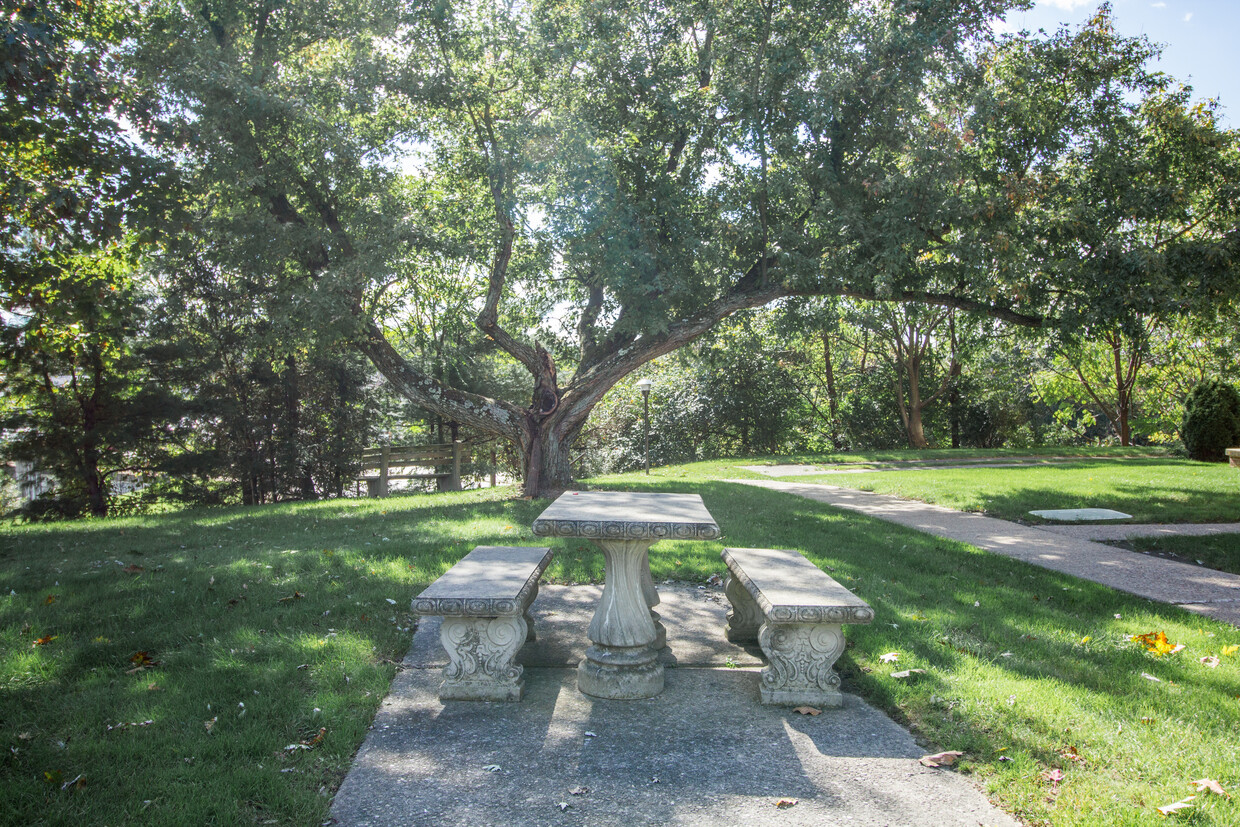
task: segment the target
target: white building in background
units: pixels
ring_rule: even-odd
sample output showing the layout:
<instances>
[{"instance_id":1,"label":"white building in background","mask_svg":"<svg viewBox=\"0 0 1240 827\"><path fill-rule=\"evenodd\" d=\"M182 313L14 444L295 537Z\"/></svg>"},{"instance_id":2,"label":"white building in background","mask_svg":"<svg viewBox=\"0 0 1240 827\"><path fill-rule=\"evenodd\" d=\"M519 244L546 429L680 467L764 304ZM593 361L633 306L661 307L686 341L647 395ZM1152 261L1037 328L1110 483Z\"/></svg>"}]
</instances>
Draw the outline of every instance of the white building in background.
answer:
<instances>
[{"instance_id":1,"label":"white building in background","mask_svg":"<svg viewBox=\"0 0 1240 827\"><path fill-rule=\"evenodd\" d=\"M57 479L52 473L40 470L32 462L19 460L4 464L4 471L12 476L17 484L19 505L24 506L46 493L54 491L57 486ZM147 485L136 475L129 472L119 472L112 475L108 488L112 495L121 495L143 490Z\"/></svg>"},{"instance_id":2,"label":"white building in background","mask_svg":"<svg viewBox=\"0 0 1240 827\"><path fill-rule=\"evenodd\" d=\"M39 470L33 462L18 460L13 463L14 476L18 486L18 493L21 504L25 505L43 494L55 490L57 482L53 474Z\"/></svg>"}]
</instances>

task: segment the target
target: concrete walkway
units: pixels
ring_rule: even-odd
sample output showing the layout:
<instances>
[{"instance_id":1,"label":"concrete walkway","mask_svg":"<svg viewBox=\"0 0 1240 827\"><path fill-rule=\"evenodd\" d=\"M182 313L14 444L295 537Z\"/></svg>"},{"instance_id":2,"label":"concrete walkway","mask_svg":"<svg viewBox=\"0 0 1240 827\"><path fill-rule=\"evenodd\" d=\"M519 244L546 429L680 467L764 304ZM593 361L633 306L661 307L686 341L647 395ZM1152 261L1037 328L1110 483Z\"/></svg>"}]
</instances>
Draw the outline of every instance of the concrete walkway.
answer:
<instances>
[{"instance_id":1,"label":"concrete walkway","mask_svg":"<svg viewBox=\"0 0 1240 827\"><path fill-rule=\"evenodd\" d=\"M723 634L727 601L718 590L662 584L659 610L668 631L666 690L655 698L638 701L593 700L577 691L574 666L583 655L588 624L602 590L593 586L543 586L533 608L539 640L522 650L527 697L520 703L438 702L437 691L444 662L437 618L421 621L410 650L334 803L331 814L338 825L458 825L462 827L540 825L813 825L817 827L927 825L1018 827L1018 821L992 806L968 778L948 769L927 769L916 760L926 753L903 728L853 695L846 695L844 707L812 717L758 703L760 655L728 643Z\"/></svg>"},{"instance_id":2,"label":"concrete walkway","mask_svg":"<svg viewBox=\"0 0 1240 827\"><path fill-rule=\"evenodd\" d=\"M994 552L1150 599L1179 605L1190 611L1240 626L1240 576L1120 549L1063 533L1064 525L1053 529L1037 528L893 496L828 485L759 480L728 480L785 492L914 528L934 535L957 540ZM1111 526L1128 530L1134 526Z\"/></svg>"}]
</instances>

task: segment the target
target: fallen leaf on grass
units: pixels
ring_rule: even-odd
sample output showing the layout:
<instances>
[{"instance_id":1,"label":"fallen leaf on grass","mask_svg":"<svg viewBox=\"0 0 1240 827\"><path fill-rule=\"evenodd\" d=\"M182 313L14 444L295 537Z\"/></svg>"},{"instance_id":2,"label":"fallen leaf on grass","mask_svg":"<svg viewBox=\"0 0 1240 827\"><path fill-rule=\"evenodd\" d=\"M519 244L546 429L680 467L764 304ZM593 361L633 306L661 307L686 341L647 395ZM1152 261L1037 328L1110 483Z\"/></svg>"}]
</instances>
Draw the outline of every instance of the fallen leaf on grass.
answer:
<instances>
[{"instance_id":1,"label":"fallen leaf on grass","mask_svg":"<svg viewBox=\"0 0 1240 827\"><path fill-rule=\"evenodd\" d=\"M326 727L320 729L316 735L312 738L295 744L291 744L285 747L283 751L308 750L312 749L322 741L326 732Z\"/></svg>"},{"instance_id":2,"label":"fallen leaf on grass","mask_svg":"<svg viewBox=\"0 0 1240 827\"><path fill-rule=\"evenodd\" d=\"M1055 768L1042 773L1042 777L1051 783L1053 787L1058 785L1064 778L1062 770Z\"/></svg>"},{"instance_id":3,"label":"fallen leaf on grass","mask_svg":"<svg viewBox=\"0 0 1240 827\"><path fill-rule=\"evenodd\" d=\"M49 784L59 784L63 782L63 773L57 769L43 772L44 781Z\"/></svg>"},{"instance_id":4,"label":"fallen leaf on grass","mask_svg":"<svg viewBox=\"0 0 1240 827\"><path fill-rule=\"evenodd\" d=\"M144 727L153 724L153 720L147 720L139 722L121 722L114 725L108 725L105 732L110 732L114 730L123 730L136 727Z\"/></svg>"},{"instance_id":5,"label":"fallen leaf on grass","mask_svg":"<svg viewBox=\"0 0 1240 827\"><path fill-rule=\"evenodd\" d=\"M805 705L807 706L800 706L793 709L794 712L804 715L815 716L821 714L822 710L811 706Z\"/></svg>"},{"instance_id":6,"label":"fallen leaf on grass","mask_svg":"<svg viewBox=\"0 0 1240 827\"><path fill-rule=\"evenodd\" d=\"M1157 812L1165 816L1176 812L1180 810L1193 807L1192 801L1195 799L1195 796L1187 796L1189 797L1176 802L1156 808Z\"/></svg>"},{"instance_id":7,"label":"fallen leaf on grass","mask_svg":"<svg viewBox=\"0 0 1240 827\"><path fill-rule=\"evenodd\" d=\"M1231 799L1231 795L1225 791L1217 780L1206 778L1202 778L1190 782L1198 793L1205 792L1210 792Z\"/></svg>"},{"instance_id":8,"label":"fallen leaf on grass","mask_svg":"<svg viewBox=\"0 0 1240 827\"><path fill-rule=\"evenodd\" d=\"M160 662L153 659L147 651L139 651L130 656L129 660L136 665L132 669L126 670L125 674L134 674L147 669L151 669L161 664Z\"/></svg>"},{"instance_id":9,"label":"fallen leaf on grass","mask_svg":"<svg viewBox=\"0 0 1240 827\"><path fill-rule=\"evenodd\" d=\"M304 598L304 594L296 590L291 596L280 598L278 602L280 603L284 603L302 599Z\"/></svg>"},{"instance_id":10,"label":"fallen leaf on grass","mask_svg":"<svg viewBox=\"0 0 1240 827\"><path fill-rule=\"evenodd\" d=\"M1230 656L1234 654L1238 651L1240 651L1240 645L1230 645L1222 648L1220 654L1223 656Z\"/></svg>"},{"instance_id":11,"label":"fallen leaf on grass","mask_svg":"<svg viewBox=\"0 0 1240 827\"><path fill-rule=\"evenodd\" d=\"M1211 655L1200 658L1199 662L1203 664L1208 668L1216 668L1220 663L1219 657Z\"/></svg>"},{"instance_id":12,"label":"fallen leaf on grass","mask_svg":"<svg viewBox=\"0 0 1240 827\"><path fill-rule=\"evenodd\" d=\"M1139 635L1130 636L1130 640L1141 643L1147 651L1158 657L1167 654L1175 654L1187 647L1183 644L1171 644L1162 630Z\"/></svg>"},{"instance_id":13,"label":"fallen leaf on grass","mask_svg":"<svg viewBox=\"0 0 1240 827\"><path fill-rule=\"evenodd\" d=\"M58 599L59 596L55 594L48 594L44 602L46 606L55 603Z\"/></svg>"},{"instance_id":14,"label":"fallen leaf on grass","mask_svg":"<svg viewBox=\"0 0 1240 827\"><path fill-rule=\"evenodd\" d=\"M774 807L781 809L785 809L796 805L799 802L795 799L781 798L775 802Z\"/></svg>"},{"instance_id":15,"label":"fallen leaf on grass","mask_svg":"<svg viewBox=\"0 0 1240 827\"><path fill-rule=\"evenodd\" d=\"M49 644L59 636L53 635L47 635L34 640L31 646L43 646Z\"/></svg>"},{"instance_id":16,"label":"fallen leaf on grass","mask_svg":"<svg viewBox=\"0 0 1240 827\"><path fill-rule=\"evenodd\" d=\"M949 766L955 763L956 759L964 754L960 751L956 751L946 751L934 754L922 756L919 761L922 765L933 768L945 766Z\"/></svg>"},{"instance_id":17,"label":"fallen leaf on grass","mask_svg":"<svg viewBox=\"0 0 1240 827\"><path fill-rule=\"evenodd\" d=\"M204 722L204 726L207 733L210 734L212 733L214 727L218 720L218 716L216 716Z\"/></svg>"},{"instance_id":18,"label":"fallen leaf on grass","mask_svg":"<svg viewBox=\"0 0 1240 827\"><path fill-rule=\"evenodd\" d=\"M891 673L891 678L902 679L910 678L912 675L919 674L925 674L926 670L919 668L913 668L915 669L904 670Z\"/></svg>"},{"instance_id":19,"label":"fallen leaf on grass","mask_svg":"<svg viewBox=\"0 0 1240 827\"><path fill-rule=\"evenodd\" d=\"M889 663L894 662L898 660L899 654L898 652L890 652L880 656L880 662L885 662Z\"/></svg>"},{"instance_id":20,"label":"fallen leaf on grass","mask_svg":"<svg viewBox=\"0 0 1240 827\"><path fill-rule=\"evenodd\" d=\"M1067 760L1082 764L1085 764L1085 758L1081 756L1075 746L1070 745L1059 752L1060 756Z\"/></svg>"},{"instance_id":21,"label":"fallen leaf on grass","mask_svg":"<svg viewBox=\"0 0 1240 827\"><path fill-rule=\"evenodd\" d=\"M146 570L142 567L134 564L129 564L122 569L123 572L130 574L139 574Z\"/></svg>"}]
</instances>

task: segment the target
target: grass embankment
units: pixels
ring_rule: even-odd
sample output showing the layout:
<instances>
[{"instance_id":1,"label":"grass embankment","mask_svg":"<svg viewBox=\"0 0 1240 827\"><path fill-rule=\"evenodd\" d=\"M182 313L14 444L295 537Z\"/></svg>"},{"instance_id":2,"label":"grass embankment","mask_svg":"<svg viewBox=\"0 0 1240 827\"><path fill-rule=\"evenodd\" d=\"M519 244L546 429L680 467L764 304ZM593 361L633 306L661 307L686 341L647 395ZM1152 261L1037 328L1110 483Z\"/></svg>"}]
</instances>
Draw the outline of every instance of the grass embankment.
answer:
<instances>
[{"instance_id":1,"label":"grass embankment","mask_svg":"<svg viewBox=\"0 0 1240 827\"><path fill-rule=\"evenodd\" d=\"M1132 523L1240 521L1240 473L1224 464L1200 463L1185 459L1149 457L1117 460L1082 460L1052 465L1009 468L922 468L847 475L823 475L787 477L798 482L819 482L931 502L964 511L979 511L1005 519L1036 523L1043 521L1027 513L1032 510L1094 507L1115 509L1132 515Z\"/></svg>"},{"instance_id":2,"label":"grass embankment","mask_svg":"<svg viewBox=\"0 0 1240 827\"><path fill-rule=\"evenodd\" d=\"M505 499L503 491L195 512L138 519L5 529L0 537L0 748L0 812L12 823L319 823L409 643L408 598L476 544L541 545L528 526L547 503ZM850 647L839 665L848 689L887 709L934 748L964 750L964 769L981 777L1000 804L1031 822L1061 825L1158 824L1154 808L1192 794L1187 782L1207 776L1240 787L1240 654L1240 631L1082 581L787 495L711 480L733 470L720 462L602 480L599 487L700 492L731 545L794 547L867 600L878 614L872 626L849 627ZM655 579L698 580L720 571L719 543L656 544L650 559ZM558 554L547 576L558 583L601 579L602 557L584 544L552 540ZM1204 795L1194 802L1190 823L1224 825L1240 821L1236 802ZM1159 630L1186 650L1156 658L1129 637ZM130 673L141 650L159 665ZM906 680L891 675L911 667L927 670ZM1198 659L1219 656L1215 669Z\"/></svg>"},{"instance_id":3,"label":"grass embankment","mask_svg":"<svg viewBox=\"0 0 1240 827\"><path fill-rule=\"evenodd\" d=\"M1188 563L1196 563L1215 570L1240 574L1240 534L1220 534L1203 536L1159 537L1133 538L1124 542L1123 546L1135 550L1162 556Z\"/></svg>"}]
</instances>

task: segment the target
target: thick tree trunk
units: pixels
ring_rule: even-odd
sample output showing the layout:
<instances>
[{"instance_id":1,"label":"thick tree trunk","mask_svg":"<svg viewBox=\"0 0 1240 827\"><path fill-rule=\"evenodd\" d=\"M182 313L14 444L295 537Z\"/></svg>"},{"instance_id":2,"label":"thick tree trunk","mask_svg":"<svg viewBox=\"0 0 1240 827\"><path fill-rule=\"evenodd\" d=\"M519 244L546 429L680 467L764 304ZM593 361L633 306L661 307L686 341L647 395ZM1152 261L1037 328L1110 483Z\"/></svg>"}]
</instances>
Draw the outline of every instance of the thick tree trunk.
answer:
<instances>
[{"instance_id":1,"label":"thick tree trunk","mask_svg":"<svg viewBox=\"0 0 1240 827\"><path fill-rule=\"evenodd\" d=\"M920 385L921 374L919 360L911 358L906 366L909 399L907 416L905 420L907 435L910 447L916 449L924 449L929 447L925 436L922 415L923 409L927 403L922 401Z\"/></svg>"},{"instance_id":2,"label":"thick tree trunk","mask_svg":"<svg viewBox=\"0 0 1240 827\"><path fill-rule=\"evenodd\" d=\"M924 434L924 430L922 416L922 410L920 406L910 406L909 411L907 429L908 440L911 448L918 449L927 449L929 445Z\"/></svg>"},{"instance_id":3,"label":"thick tree trunk","mask_svg":"<svg viewBox=\"0 0 1240 827\"><path fill-rule=\"evenodd\" d=\"M99 470L99 458L97 449L92 445L87 445L83 453L83 475L89 510L92 516L103 517L107 515L108 507L106 488Z\"/></svg>"},{"instance_id":4,"label":"thick tree trunk","mask_svg":"<svg viewBox=\"0 0 1240 827\"><path fill-rule=\"evenodd\" d=\"M575 431L570 438L558 434L555 428L542 429L528 444L521 446L525 463L525 496L536 498L551 498L571 488L574 483L570 461L570 451L577 435Z\"/></svg>"}]
</instances>

